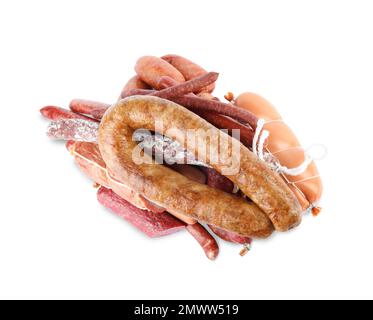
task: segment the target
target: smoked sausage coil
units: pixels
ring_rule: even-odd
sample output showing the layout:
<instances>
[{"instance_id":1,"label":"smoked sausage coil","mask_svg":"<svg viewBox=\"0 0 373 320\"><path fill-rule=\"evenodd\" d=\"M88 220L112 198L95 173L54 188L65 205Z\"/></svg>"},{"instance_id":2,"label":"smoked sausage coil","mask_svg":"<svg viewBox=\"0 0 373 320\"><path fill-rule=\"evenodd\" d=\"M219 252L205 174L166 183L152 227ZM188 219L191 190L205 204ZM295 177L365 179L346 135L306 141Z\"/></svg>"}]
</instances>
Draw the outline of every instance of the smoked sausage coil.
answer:
<instances>
[{"instance_id":1,"label":"smoked sausage coil","mask_svg":"<svg viewBox=\"0 0 373 320\"><path fill-rule=\"evenodd\" d=\"M111 210L117 215L130 223L151 238L165 236L181 230L185 228L185 224L172 216L165 212L161 213L154 213L150 211L140 209L129 202L122 198L111 190L101 186L97 192L98 201L105 207Z\"/></svg>"},{"instance_id":2,"label":"smoked sausage coil","mask_svg":"<svg viewBox=\"0 0 373 320\"><path fill-rule=\"evenodd\" d=\"M102 120L99 131L99 145L101 153L108 168L112 171L123 181L127 181L132 189L138 192L156 204L196 219L245 236L266 237L272 233L272 223L278 231L285 231L299 224L301 220L300 207L296 199L282 179L265 164L252 154L247 148L240 144L239 173L227 176L232 182L236 183L241 190L256 203L251 203L207 186L195 183L166 167L154 164L136 164L132 157L132 153L137 145L131 138L135 129L142 128L155 131L154 118L163 122L163 130L160 134L172 128L177 128L185 133L188 128L194 130L198 133L199 129L211 132L219 137L219 130L198 116L179 105L167 100L148 96L134 96L122 100L110 108L105 114ZM208 143L205 137L198 137L203 145L208 146L217 153L218 147L213 140ZM228 164L223 162L212 166L221 173ZM240 143L226 135L226 139L232 143ZM189 150L197 156L199 151L196 145L194 150ZM208 164L210 161L208 152L207 157ZM227 150L232 155L232 149Z\"/></svg>"},{"instance_id":3,"label":"smoked sausage coil","mask_svg":"<svg viewBox=\"0 0 373 320\"><path fill-rule=\"evenodd\" d=\"M220 238L226 241L244 245L250 245L252 241L251 238L241 236L216 227L210 225L209 228Z\"/></svg>"},{"instance_id":4,"label":"smoked sausage coil","mask_svg":"<svg viewBox=\"0 0 373 320\"><path fill-rule=\"evenodd\" d=\"M46 118L52 120L75 119L80 119L84 120L97 122L97 120L88 117L75 112L58 107L54 106L47 106L40 109L40 113Z\"/></svg>"},{"instance_id":5,"label":"smoked sausage coil","mask_svg":"<svg viewBox=\"0 0 373 320\"><path fill-rule=\"evenodd\" d=\"M153 93L152 96L157 96L161 98L168 99L175 97L182 96L188 94L192 94L199 89L203 88L206 84L210 84L215 82L218 77L218 73L214 72L209 72L191 80L186 81L182 83L177 83L175 80L175 84L171 86L168 86L161 90ZM165 86L164 82L163 82L165 78L172 79L165 76L160 79L159 84L160 88Z\"/></svg>"}]
</instances>

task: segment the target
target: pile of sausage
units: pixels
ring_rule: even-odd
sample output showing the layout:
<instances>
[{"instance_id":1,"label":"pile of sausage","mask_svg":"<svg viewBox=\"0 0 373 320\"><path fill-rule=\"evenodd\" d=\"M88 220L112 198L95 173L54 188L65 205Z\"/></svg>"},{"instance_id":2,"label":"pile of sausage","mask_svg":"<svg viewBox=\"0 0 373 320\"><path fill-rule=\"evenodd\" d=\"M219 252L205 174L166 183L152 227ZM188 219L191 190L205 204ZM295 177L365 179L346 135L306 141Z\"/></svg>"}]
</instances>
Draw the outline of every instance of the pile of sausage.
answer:
<instances>
[{"instance_id":1,"label":"pile of sausage","mask_svg":"<svg viewBox=\"0 0 373 320\"><path fill-rule=\"evenodd\" d=\"M247 252L252 238L266 238L274 231L286 231L300 224L303 212L310 211L316 216L321 209L317 206L322 192L322 184L315 163L311 162L302 172L296 175L288 175L274 170L267 162L260 159L252 152L260 119L264 122L263 129L269 132L269 137L264 146L266 152L282 166L289 168L300 166L305 160L306 155L298 140L277 111L268 101L253 93L244 93L235 98L231 92L224 97L228 102L223 102L213 95L218 73L208 72L194 62L177 55L167 55L160 58L152 56L140 57L135 66L136 75L126 83L117 102L112 105L93 101L76 99L71 101L69 110L53 106L41 108L41 114L53 122L48 134L52 137L67 140L67 147L81 170L93 180L98 188L97 197L100 203L128 221L150 237L159 237L185 229L199 242L208 258L212 260L217 257L219 250L216 238L244 245L241 255ZM224 163L216 163L207 158L205 166L183 164L165 165L136 163L132 157L137 144L132 138L135 131L142 128L155 131L154 119L161 119L164 127L158 134L165 134L167 128L176 127L186 134L187 130L208 130L216 135L222 134L239 144L240 157L239 161L240 169L236 174L223 175ZM210 150L220 150L216 142L198 136ZM240 142L230 135L234 129L240 129ZM199 151L196 146L187 151L197 156Z\"/></svg>"}]
</instances>

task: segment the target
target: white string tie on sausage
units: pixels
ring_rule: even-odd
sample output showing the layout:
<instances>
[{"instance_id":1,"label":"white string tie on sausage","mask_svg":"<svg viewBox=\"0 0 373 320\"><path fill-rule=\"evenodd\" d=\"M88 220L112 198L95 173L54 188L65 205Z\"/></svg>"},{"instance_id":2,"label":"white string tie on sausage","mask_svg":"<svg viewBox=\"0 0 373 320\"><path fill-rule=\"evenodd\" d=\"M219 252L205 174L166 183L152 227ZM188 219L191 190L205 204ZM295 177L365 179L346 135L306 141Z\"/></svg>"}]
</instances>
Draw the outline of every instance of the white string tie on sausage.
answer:
<instances>
[{"instance_id":1,"label":"white string tie on sausage","mask_svg":"<svg viewBox=\"0 0 373 320\"><path fill-rule=\"evenodd\" d=\"M264 152L264 145L270 134L268 130L264 130L264 124L277 121L282 121L281 119L277 120L266 121L265 119L258 119L257 126L254 136L252 146L253 153L261 160L269 164L272 168L274 170L280 174L283 174L291 176L296 176L306 171L308 167L314 160L321 159L326 156L327 152L326 146L319 145L315 145L311 146L308 150L312 147L323 147L323 151L321 156L317 157L315 156L311 156L308 152L304 151L304 161L298 166L294 168L287 168L286 166L282 166L278 160L269 152ZM296 183L304 181L315 178L316 177L310 177L305 179L294 182L289 182L306 198L303 193L296 185ZM311 212L313 208L317 207L317 203L310 203L309 207L305 210L308 212Z\"/></svg>"},{"instance_id":2,"label":"white string tie on sausage","mask_svg":"<svg viewBox=\"0 0 373 320\"><path fill-rule=\"evenodd\" d=\"M253 140L252 148L255 155L259 157L259 159L268 163L276 172L291 176L296 176L301 174L306 171L308 167L314 160L308 153L304 151L304 156L305 160L298 166L293 168L288 168L280 164L279 160L267 159L264 150L264 145L270 134L268 130L264 130L264 125L271 122L276 121L283 121L281 120L266 121L265 119L258 119L256 128Z\"/></svg>"}]
</instances>

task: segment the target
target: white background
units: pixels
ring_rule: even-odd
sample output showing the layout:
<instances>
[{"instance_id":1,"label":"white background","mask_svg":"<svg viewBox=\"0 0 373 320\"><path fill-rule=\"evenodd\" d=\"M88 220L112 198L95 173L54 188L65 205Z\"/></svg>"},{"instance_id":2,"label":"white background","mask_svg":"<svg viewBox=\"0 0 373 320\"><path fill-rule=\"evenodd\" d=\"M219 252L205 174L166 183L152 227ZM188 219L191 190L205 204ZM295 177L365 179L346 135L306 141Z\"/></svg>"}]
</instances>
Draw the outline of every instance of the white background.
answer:
<instances>
[{"instance_id":1,"label":"white background","mask_svg":"<svg viewBox=\"0 0 373 320\"><path fill-rule=\"evenodd\" d=\"M0 237L0 298L130 298L137 299L160 298L249 299L272 298L373 298L372 255L372 146L373 74L373 9L371 1L108 1L6 1L0 1L1 170ZM238 254L241 248L221 242L221 253L217 261L210 262L192 237L183 232L161 239L151 240L97 204L92 183L78 171L63 144L49 141L45 134L46 122L39 116L38 109L48 103L65 107L72 98L85 98L114 103L125 81L134 74L133 67L137 58L144 54L161 55L169 53L181 54L220 74L216 94L221 97L228 89L235 92L252 91L263 95L276 105L305 146L320 142L328 146L328 157L318 163L325 185L322 214L318 218L306 217L299 228L287 234L277 234L268 240L255 242L252 252L242 259Z\"/></svg>"}]
</instances>

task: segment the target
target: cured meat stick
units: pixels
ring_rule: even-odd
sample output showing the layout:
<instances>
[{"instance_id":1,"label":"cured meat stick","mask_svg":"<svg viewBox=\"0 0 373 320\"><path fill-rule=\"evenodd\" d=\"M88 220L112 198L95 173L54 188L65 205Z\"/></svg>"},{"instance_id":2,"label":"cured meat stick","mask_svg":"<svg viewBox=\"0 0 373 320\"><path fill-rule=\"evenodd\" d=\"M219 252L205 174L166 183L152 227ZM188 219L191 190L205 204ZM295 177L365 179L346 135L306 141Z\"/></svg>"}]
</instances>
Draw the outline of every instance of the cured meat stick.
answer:
<instances>
[{"instance_id":1,"label":"cured meat stick","mask_svg":"<svg viewBox=\"0 0 373 320\"><path fill-rule=\"evenodd\" d=\"M184 82L180 83L168 76L163 76L160 78L158 87L162 89L159 91L150 89L134 88L130 88L122 91L121 97L124 98L135 95L149 95L156 96L167 99L180 96L198 91L198 89L206 83L208 83L216 81L218 77L218 73L211 72L205 74L198 78Z\"/></svg>"},{"instance_id":2,"label":"cured meat stick","mask_svg":"<svg viewBox=\"0 0 373 320\"><path fill-rule=\"evenodd\" d=\"M111 210L120 217L122 217L151 238L163 236L173 233L185 228L185 224L184 223L165 212L156 214L150 211L139 209L120 197L111 190L101 186L97 193L98 200L102 205Z\"/></svg>"},{"instance_id":3,"label":"cured meat stick","mask_svg":"<svg viewBox=\"0 0 373 320\"><path fill-rule=\"evenodd\" d=\"M197 96L205 99L220 101L219 98L218 98L214 96L210 93L206 92L201 92L197 94Z\"/></svg>"},{"instance_id":4,"label":"cured meat stick","mask_svg":"<svg viewBox=\"0 0 373 320\"><path fill-rule=\"evenodd\" d=\"M211 225L209 225L209 228L220 238L226 241L244 245L249 245L252 243L252 239L247 237L242 236L228 231L221 229Z\"/></svg>"},{"instance_id":5,"label":"cured meat stick","mask_svg":"<svg viewBox=\"0 0 373 320\"><path fill-rule=\"evenodd\" d=\"M253 130L249 127L231 118L214 112L198 111L199 112L194 112L212 124L216 127L220 129L227 129L229 134L232 135L232 130L239 130L241 143L245 145L246 147L251 148L254 135Z\"/></svg>"},{"instance_id":6,"label":"cured meat stick","mask_svg":"<svg viewBox=\"0 0 373 320\"><path fill-rule=\"evenodd\" d=\"M123 91L121 97L123 99L131 96L138 95L148 95L153 94L158 91L151 89L131 89L129 90Z\"/></svg>"},{"instance_id":7,"label":"cured meat stick","mask_svg":"<svg viewBox=\"0 0 373 320\"><path fill-rule=\"evenodd\" d=\"M173 54L169 54L169 55L162 56L161 58L169 63L177 69L184 77L187 80L193 79L201 75L206 73L207 71L197 64L181 56ZM215 88L215 84L213 82L212 84L206 87L201 89L201 91L207 92L211 93L214 89Z\"/></svg>"},{"instance_id":8,"label":"cured meat stick","mask_svg":"<svg viewBox=\"0 0 373 320\"><path fill-rule=\"evenodd\" d=\"M57 120L75 119L79 119L93 121L97 121L97 120L85 116L71 111L69 110L54 106L47 106L40 109L40 114L41 112L42 116L50 120L56 121Z\"/></svg>"},{"instance_id":9,"label":"cured meat stick","mask_svg":"<svg viewBox=\"0 0 373 320\"><path fill-rule=\"evenodd\" d=\"M254 131L256 129L258 118L253 114L243 109L237 107L231 104L224 103L219 101L212 100L208 100L203 98L192 96L185 96L169 99L191 110L196 112L201 111L215 112L249 124Z\"/></svg>"},{"instance_id":10,"label":"cured meat stick","mask_svg":"<svg viewBox=\"0 0 373 320\"><path fill-rule=\"evenodd\" d=\"M195 224L186 226L187 231L196 239L203 249L207 257L211 260L215 260L219 253L219 249L218 245L216 241L213 237L201 224L197 223Z\"/></svg>"},{"instance_id":11,"label":"cured meat stick","mask_svg":"<svg viewBox=\"0 0 373 320\"><path fill-rule=\"evenodd\" d=\"M210 72L196 78L179 84L175 82L175 85L171 86L160 91L156 91L150 95L156 96L161 98L170 99L170 98L182 96L189 93L198 92L202 88L209 84L214 83L217 79L219 74L214 72Z\"/></svg>"},{"instance_id":12,"label":"cured meat stick","mask_svg":"<svg viewBox=\"0 0 373 320\"><path fill-rule=\"evenodd\" d=\"M79 99L75 99L71 101L69 106L72 111L88 115L90 115L96 119L100 119L105 111L110 107L110 104L107 104L99 102L88 100Z\"/></svg>"},{"instance_id":13,"label":"cured meat stick","mask_svg":"<svg viewBox=\"0 0 373 320\"><path fill-rule=\"evenodd\" d=\"M205 173L206 177L206 184L211 187L217 189L221 190L228 193L232 193L234 186L233 182L226 177L222 175L214 169L212 168L205 167L201 167L200 170Z\"/></svg>"}]
</instances>

